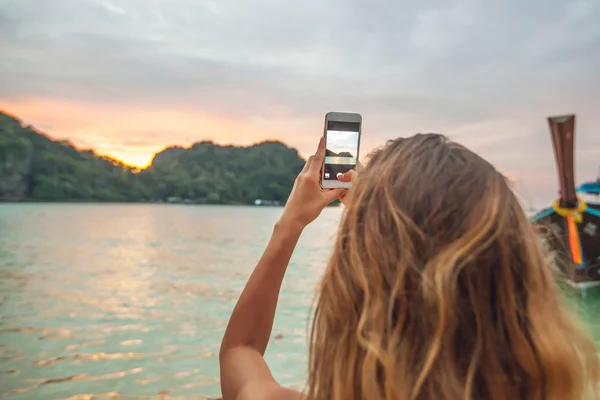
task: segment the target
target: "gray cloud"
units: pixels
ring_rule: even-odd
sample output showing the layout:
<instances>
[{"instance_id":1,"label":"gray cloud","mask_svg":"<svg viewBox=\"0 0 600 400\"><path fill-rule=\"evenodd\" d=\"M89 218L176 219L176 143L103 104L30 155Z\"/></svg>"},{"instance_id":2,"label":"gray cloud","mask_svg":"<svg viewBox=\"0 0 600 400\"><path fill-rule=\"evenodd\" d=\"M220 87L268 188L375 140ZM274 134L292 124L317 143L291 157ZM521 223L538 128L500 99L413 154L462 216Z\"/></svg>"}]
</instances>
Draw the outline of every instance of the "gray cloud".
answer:
<instances>
[{"instance_id":1,"label":"gray cloud","mask_svg":"<svg viewBox=\"0 0 600 400\"><path fill-rule=\"evenodd\" d=\"M578 177L591 180L597 171L600 146L598 140L600 91L600 2L593 0L566 1L550 0L487 2L472 0L441 0L426 2L381 0L375 3L364 0L247 1L143 0L0 0L0 96L9 100L44 96L88 103L115 103L149 105L168 103L247 118L258 117L290 121L303 127L318 126L324 113L331 110L361 111L365 120L365 144L372 147L391 137L421 131L441 131L475 149L504 169L524 171L526 181L536 187L531 174L554 173L553 156L544 117L553 113L578 112Z\"/></svg>"}]
</instances>

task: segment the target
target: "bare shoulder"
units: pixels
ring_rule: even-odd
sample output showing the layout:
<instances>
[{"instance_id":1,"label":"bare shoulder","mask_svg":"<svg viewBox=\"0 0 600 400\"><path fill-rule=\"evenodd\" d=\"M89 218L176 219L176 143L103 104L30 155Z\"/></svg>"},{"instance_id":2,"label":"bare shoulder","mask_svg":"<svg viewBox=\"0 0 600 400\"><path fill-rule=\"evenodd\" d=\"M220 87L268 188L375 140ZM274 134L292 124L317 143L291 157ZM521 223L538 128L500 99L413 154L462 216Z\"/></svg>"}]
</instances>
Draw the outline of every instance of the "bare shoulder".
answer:
<instances>
[{"instance_id":1,"label":"bare shoulder","mask_svg":"<svg viewBox=\"0 0 600 400\"><path fill-rule=\"evenodd\" d=\"M239 395L236 400L306 400L306 397L301 393L292 389L280 386L274 383L273 384L253 385L247 385Z\"/></svg>"}]
</instances>

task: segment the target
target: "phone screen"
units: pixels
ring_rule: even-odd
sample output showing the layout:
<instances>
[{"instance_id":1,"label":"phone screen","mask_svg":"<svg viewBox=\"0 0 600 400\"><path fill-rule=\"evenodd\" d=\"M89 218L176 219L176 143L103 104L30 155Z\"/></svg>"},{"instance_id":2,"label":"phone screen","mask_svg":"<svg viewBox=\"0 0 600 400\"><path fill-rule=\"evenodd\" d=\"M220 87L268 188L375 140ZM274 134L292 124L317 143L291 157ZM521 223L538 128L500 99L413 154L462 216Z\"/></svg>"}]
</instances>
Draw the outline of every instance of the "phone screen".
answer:
<instances>
[{"instance_id":1,"label":"phone screen","mask_svg":"<svg viewBox=\"0 0 600 400\"><path fill-rule=\"evenodd\" d=\"M323 180L337 180L337 175L356 168L358 160L360 123L333 121L327 121L326 144L326 153L324 163Z\"/></svg>"}]
</instances>

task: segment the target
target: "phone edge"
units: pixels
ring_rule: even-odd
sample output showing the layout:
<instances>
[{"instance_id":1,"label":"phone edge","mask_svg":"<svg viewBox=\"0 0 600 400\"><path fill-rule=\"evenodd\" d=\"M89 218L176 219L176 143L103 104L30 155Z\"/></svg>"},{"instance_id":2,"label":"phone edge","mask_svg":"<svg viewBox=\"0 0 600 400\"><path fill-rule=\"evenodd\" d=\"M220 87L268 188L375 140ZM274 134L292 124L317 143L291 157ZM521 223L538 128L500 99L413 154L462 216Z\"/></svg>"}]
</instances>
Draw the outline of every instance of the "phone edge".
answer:
<instances>
[{"instance_id":1,"label":"phone edge","mask_svg":"<svg viewBox=\"0 0 600 400\"><path fill-rule=\"evenodd\" d=\"M341 116L340 120L336 118L331 118L333 120L343 122L357 122L359 125L359 131L357 151L357 164L354 170L357 170L360 154L360 148L362 136L362 116L360 113L338 112L331 111L326 113L324 121L323 132L323 136L326 142L327 138L327 124L330 119L331 116ZM320 187L325 190L340 188L350 189L352 186L351 182L348 183L335 181L342 186L327 187L323 186L324 178L324 160L321 166L320 177Z\"/></svg>"}]
</instances>

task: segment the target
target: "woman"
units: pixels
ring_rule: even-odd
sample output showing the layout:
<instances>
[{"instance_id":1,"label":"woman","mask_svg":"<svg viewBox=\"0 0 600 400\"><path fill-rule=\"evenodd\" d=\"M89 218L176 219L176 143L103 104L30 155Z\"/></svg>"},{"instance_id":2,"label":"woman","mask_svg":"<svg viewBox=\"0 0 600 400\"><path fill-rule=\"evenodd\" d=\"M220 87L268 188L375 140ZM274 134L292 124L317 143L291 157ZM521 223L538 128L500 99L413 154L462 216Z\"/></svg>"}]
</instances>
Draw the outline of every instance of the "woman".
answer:
<instances>
[{"instance_id":1,"label":"woman","mask_svg":"<svg viewBox=\"0 0 600 400\"><path fill-rule=\"evenodd\" d=\"M319 185L319 173L325 152L324 140L299 175L280 220L275 225L273 236L233 311L220 351L222 393L224 400L304 399L303 394L278 386L263 359L271 331L280 286L290 258L302 230L319 215L325 206L343 196L346 207L330 262L321 283L310 341L309 374L306 398L317 400L473 400L579 400L595 398L599 371L595 344L568 314L535 233L505 179L494 167L471 151L436 134L420 134L410 138L393 140L374 154L347 194L340 190L322 191ZM354 174L346 174L339 179L350 180Z\"/></svg>"}]
</instances>

